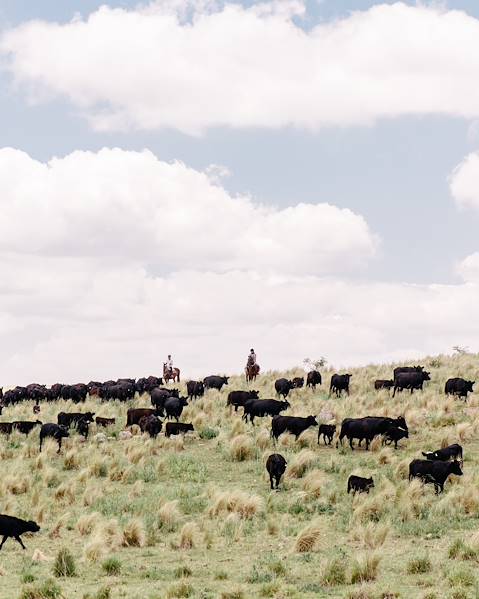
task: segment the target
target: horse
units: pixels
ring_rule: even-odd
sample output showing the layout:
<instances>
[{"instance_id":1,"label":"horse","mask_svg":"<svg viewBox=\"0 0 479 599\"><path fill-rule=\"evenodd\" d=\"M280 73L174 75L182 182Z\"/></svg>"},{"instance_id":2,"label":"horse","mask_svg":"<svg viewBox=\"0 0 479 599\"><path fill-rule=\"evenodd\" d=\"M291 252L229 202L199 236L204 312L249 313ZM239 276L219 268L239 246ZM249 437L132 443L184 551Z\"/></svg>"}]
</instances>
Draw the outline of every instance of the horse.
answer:
<instances>
[{"instance_id":1,"label":"horse","mask_svg":"<svg viewBox=\"0 0 479 599\"><path fill-rule=\"evenodd\" d=\"M173 368L172 371L169 370L166 363L163 363L163 376L165 383L167 383L171 380L176 383L176 382L180 383L180 369L176 368Z\"/></svg>"},{"instance_id":2,"label":"horse","mask_svg":"<svg viewBox=\"0 0 479 599\"><path fill-rule=\"evenodd\" d=\"M248 364L245 368L246 381L249 382L254 381L258 375L260 370L260 368L258 364Z\"/></svg>"}]
</instances>

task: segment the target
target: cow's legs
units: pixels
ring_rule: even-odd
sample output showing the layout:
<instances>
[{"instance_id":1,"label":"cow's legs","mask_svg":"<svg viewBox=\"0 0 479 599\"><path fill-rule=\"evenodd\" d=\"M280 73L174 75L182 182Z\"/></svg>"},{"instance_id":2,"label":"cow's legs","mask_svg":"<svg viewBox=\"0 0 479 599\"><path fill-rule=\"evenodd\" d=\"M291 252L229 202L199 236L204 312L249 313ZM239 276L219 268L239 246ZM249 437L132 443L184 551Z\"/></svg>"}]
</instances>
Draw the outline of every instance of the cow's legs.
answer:
<instances>
[{"instance_id":1,"label":"cow's legs","mask_svg":"<svg viewBox=\"0 0 479 599\"><path fill-rule=\"evenodd\" d=\"M26 548L21 539L19 535L15 535L14 537L16 541L20 544L23 549L26 550Z\"/></svg>"},{"instance_id":2,"label":"cow's legs","mask_svg":"<svg viewBox=\"0 0 479 599\"><path fill-rule=\"evenodd\" d=\"M4 544L8 537L9 536L5 535L2 540L0 544L0 550L1 550Z\"/></svg>"}]
</instances>

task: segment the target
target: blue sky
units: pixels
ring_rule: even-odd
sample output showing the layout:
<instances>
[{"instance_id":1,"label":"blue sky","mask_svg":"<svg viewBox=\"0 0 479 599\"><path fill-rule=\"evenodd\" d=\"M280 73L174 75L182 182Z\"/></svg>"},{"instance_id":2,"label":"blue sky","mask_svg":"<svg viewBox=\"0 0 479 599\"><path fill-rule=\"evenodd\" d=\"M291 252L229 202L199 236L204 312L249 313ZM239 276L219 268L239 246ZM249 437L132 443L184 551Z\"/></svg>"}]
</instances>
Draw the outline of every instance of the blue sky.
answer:
<instances>
[{"instance_id":1,"label":"blue sky","mask_svg":"<svg viewBox=\"0 0 479 599\"><path fill-rule=\"evenodd\" d=\"M14 84L12 74L3 69L0 75L0 117L1 147L11 147L25 152L33 159L44 162L56 156L63 157L77 150L99 151L104 147L135 151L149 149L162 162L182 161L190 169L203 172L212 164L225 166L231 173L220 182L228 194L249 194L256 202L283 209L302 203L312 204L327 203L341 209L346 208L363 217L372 232L379 237L379 246L364 266L350 268L346 279L352 284L410 284L449 284L460 287L461 280L455 266L478 250L479 211L459 208L451 194L448 178L466 156L478 150L479 140L474 118L431 113L413 116L401 114L367 123L353 123L346 126L326 125L310 130L300 126L209 126L199 135L192 135L178 130L175 126L100 130L89 125L82 108L59 93L53 92L45 97L30 93L28 84ZM138 5L135 1L103 2L88 0L61 2L54 0L3 0L0 9L0 28L5 32L34 19L65 24L78 12L84 17L102 5L133 9ZM364 11L378 3L369 0L308 2L306 19L293 21L308 29L318 24L344 19L353 11ZM444 4L445 9L458 9L479 20L478 2L451 0ZM413 343L402 352L422 351ZM223 225L212 218L212 232ZM258 250L251 250L251 263L255 262ZM337 236L348 234L339 227ZM336 278L335 270L324 273ZM196 110L193 96L190 110ZM342 277L342 265L336 275ZM283 243L289 243L287 232Z\"/></svg>"}]
</instances>

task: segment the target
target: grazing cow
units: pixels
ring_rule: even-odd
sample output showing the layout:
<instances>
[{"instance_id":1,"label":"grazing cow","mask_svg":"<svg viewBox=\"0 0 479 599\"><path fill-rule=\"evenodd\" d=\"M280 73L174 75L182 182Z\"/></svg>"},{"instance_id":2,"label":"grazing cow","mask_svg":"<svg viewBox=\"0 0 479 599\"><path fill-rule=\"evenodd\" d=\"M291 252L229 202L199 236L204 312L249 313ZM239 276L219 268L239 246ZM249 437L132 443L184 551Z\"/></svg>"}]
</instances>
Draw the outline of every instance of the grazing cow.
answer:
<instances>
[{"instance_id":1,"label":"grazing cow","mask_svg":"<svg viewBox=\"0 0 479 599\"><path fill-rule=\"evenodd\" d=\"M243 391L233 391L229 392L227 400L227 406L234 406L236 413L239 406L244 406L247 401L257 399L259 395L259 391L254 390L250 391Z\"/></svg>"},{"instance_id":2,"label":"grazing cow","mask_svg":"<svg viewBox=\"0 0 479 599\"><path fill-rule=\"evenodd\" d=\"M88 423L93 423L95 414L91 412L79 413L70 413L60 412L57 416L57 423L64 426L68 428L72 426L77 424L81 420L82 420Z\"/></svg>"},{"instance_id":3,"label":"grazing cow","mask_svg":"<svg viewBox=\"0 0 479 599\"><path fill-rule=\"evenodd\" d=\"M285 378L280 378L275 381L275 389L278 396L283 396L283 398L286 398L291 390L294 388L294 382Z\"/></svg>"},{"instance_id":4,"label":"grazing cow","mask_svg":"<svg viewBox=\"0 0 479 599\"><path fill-rule=\"evenodd\" d=\"M339 437L339 443L342 445L343 438L346 437L349 441L351 449L354 450L353 443L353 439L359 439L359 446L363 440L366 440L366 450L369 450L369 445L375 436L383 434L392 426L398 427L408 431L407 425L403 417L399 417L395 419L384 417L372 417L368 416L361 418L347 418L343 420Z\"/></svg>"},{"instance_id":5,"label":"grazing cow","mask_svg":"<svg viewBox=\"0 0 479 599\"><path fill-rule=\"evenodd\" d=\"M387 389L388 391L392 388L394 387L394 381L392 380L384 380L378 379L380 380L376 380L374 386L375 390Z\"/></svg>"},{"instance_id":6,"label":"grazing cow","mask_svg":"<svg viewBox=\"0 0 479 599\"><path fill-rule=\"evenodd\" d=\"M157 409L143 408L132 408L127 410L127 420L126 427L131 426L135 424L139 424L140 419L146 416L154 415L155 416L163 416L163 412Z\"/></svg>"},{"instance_id":7,"label":"grazing cow","mask_svg":"<svg viewBox=\"0 0 479 599\"><path fill-rule=\"evenodd\" d=\"M290 407L289 401L279 401L272 399L266 399L262 400L256 399L251 399L246 402L244 406L244 413L242 417L247 423L249 415L251 424L254 424L254 417L274 416L278 415L283 411Z\"/></svg>"},{"instance_id":8,"label":"grazing cow","mask_svg":"<svg viewBox=\"0 0 479 599\"><path fill-rule=\"evenodd\" d=\"M383 435L383 444L389 445L394 442L395 449L399 448L398 447L398 441L404 438L408 438L408 430L394 426L390 426L387 430Z\"/></svg>"},{"instance_id":9,"label":"grazing cow","mask_svg":"<svg viewBox=\"0 0 479 599\"><path fill-rule=\"evenodd\" d=\"M446 382L445 387L445 395L452 395L462 397L467 401L468 392L473 392L473 386L475 383L475 381L468 381L462 378L451 378Z\"/></svg>"},{"instance_id":10,"label":"grazing cow","mask_svg":"<svg viewBox=\"0 0 479 599\"><path fill-rule=\"evenodd\" d=\"M443 462L458 458L463 462L463 451L462 447L458 444L453 444L432 452L422 452L422 455L426 457L426 459L433 461L443 461Z\"/></svg>"},{"instance_id":11,"label":"grazing cow","mask_svg":"<svg viewBox=\"0 0 479 599\"><path fill-rule=\"evenodd\" d=\"M274 488L278 489L281 478L285 472L287 463L284 457L280 454L271 454L267 459L266 464L266 468L268 472L270 479L270 487L272 491ZM274 485L274 480L276 483L276 488Z\"/></svg>"},{"instance_id":12,"label":"grazing cow","mask_svg":"<svg viewBox=\"0 0 479 599\"><path fill-rule=\"evenodd\" d=\"M196 399L204 396L204 383L201 381L187 381L187 394L190 399Z\"/></svg>"},{"instance_id":13,"label":"grazing cow","mask_svg":"<svg viewBox=\"0 0 479 599\"><path fill-rule=\"evenodd\" d=\"M212 375L205 377L203 381L205 389L216 389L221 392L223 385L227 385L229 377Z\"/></svg>"},{"instance_id":14,"label":"grazing cow","mask_svg":"<svg viewBox=\"0 0 479 599\"><path fill-rule=\"evenodd\" d=\"M271 436L276 440L278 439L280 435L287 431L293 434L297 440L300 435L311 426L318 426L315 416L301 417L283 416L277 415L272 418Z\"/></svg>"},{"instance_id":15,"label":"grazing cow","mask_svg":"<svg viewBox=\"0 0 479 599\"><path fill-rule=\"evenodd\" d=\"M415 477L420 478L425 483L433 483L434 485L436 494L443 492L445 483L450 474L454 474L461 477L463 473L460 464L457 460L447 462L415 459L409 464L409 480Z\"/></svg>"},{"instance_id":16,"label":"grazing cow","mask_svg":"<svg viewBox=\"0 0 479 599\"><path fill-rule=\"evenodd\" d=\"M304 385L304 377L294 377L292 381L293 383L293 388L302 388Z\"/></svg>"},{"instance_id":17,"label":"grazing cow","mask_svg":"<svg viewBox=\"0 0 479 599\"><path fill-rule=\"evenodd\" d=\"M43 441L46 437L51 437L58 441L58 449L57 453L60 453L61 448L62 444L62 439L70 436L67 427L62 425L58 425L53 423L47 423L43 424L40 430L40 451L42 451L42 447Z\"/></svg>"},{"instance_id":18,"label":"grazing cow","mask_svg":"<svg viewBox=\"0 0 479 599\"><path fill-rule=\"evenodd\" d=\"M35 521L27 521L11 516L2 514L0 517L0 534L3 538L0 544L0 551L8 537L10 537L15 539L25 551L26 548L21 539L21 535L28 532L33 533L40 531L40 527Z\"/></svg>"},{"instance_id":19,"label":"grazing cow","mask_svg":"<svg viewBox=\"0 0 479 599\"><path fill-rule=\"evenodd\" d=\"M414 366L396 367L393 372L393 377L395 380L398 374L407 373L419 373L423 372L424 368L423 366Z\"/></svg>"},{"instance_id":20,"label":"grazing cow","mask_svg":"<svg viewBox=\"0 0 479 599\"><path fill-rule=\"evenodd\" d=\"M43 424L41 421L37 420L35 421L14 421L12 424L12 428L19 431L19 432L28 436L31 431L37 426Z\"/></svg>"},{"instance_id":21,"label":"grazing cow","mask_svg":"<svg viewBox=\"0 0 479 599\"><path fill-rule=\"evenodd\" d=\"M116 419L114 418L95 417L95 422L97 426L107 427L115 424Z\"/></svg>"},{"instance_id":22,"label":"grazing cow","mask_svg":"<svg viewBox=\"0 0 479 599\"><path fill-rule=\"evenodd\" d=\"M85 441L88 437L89 431L89 421L88 421L84 419L79 419L81 420L77 420L74 427L80 435L84 437Z\"/></svg>"},{"instance_id":23,"label":"grazing cow","mask_svg":"<svg viewBox=\"0 0 479 599\"><path fill-rule=\"evenodd\" d=\"M161 431L162 427L162 423L157 416L150 415L148 416L144 416L140 419L139 424L140 428L142 432L147 432L151 438L156 438Z\"/></svg>"},{"instance_id":24,"label":"grazing cow","mask_svg":"<svg viewBox=\"0 0 479 599\"><path fill-rule=\"evenodd\" d=\"M393 397L395 397L396 392L399 391L401 392L405 389L409 389L412 394L415 389L419 390L423 390L423 386L424 382L430 380L430 373L425 371L415 372L398 373L395 377L394 382L394 386Z\"/></svg>"},{"instance_id":25,"label":"grazing cow","mask_svg":"<svg viewBox=\"0 0 479 599\"><path fill-rule=\"evenodd\" d=\"M344 390L349 396L349 390L350 378L353 376L350 374L345 374L341 375L337 374L333 374L331 378L330 384L329 397L333 392L337 395L335 396L339 398Z\"/></svg>"},{"instance_id":26,"label":"grazing cow","mask_svg":"<svg viewBox=\"0 0 479 599\"><path fill-rule=\"evenodd\" d=\"M166 437L170 437L172 435L185 434L189 431L194 431L194 426L190 423L185 423L175 422L177 423L168 422L166 424L165 433Z\"/></svg>"},{"instance_id":27,"label":"grazing cow","mask_svg":"<svg viewBox=\"0 0 479 599\"><path fill-rule=\"evenodd\" d=\"M13 427L13 423L9 422L1 422L0 425L0 434L10 435L12 431Z\"/></svg>"},{"instance_id":28,"label":"grazing cow","mask_svg":"<svg viewBox=\"0 0 479 599\"><path fill-rule=\"evenodd\" d=\"M318 438L317 443L319 444L321 435L323 436L323 440L325 444L331 445L334 435L336 431L336 425L320 424L318 431Z\"/></svg>"},{"instance_id":29,"label":"grazing cow","mask_svg":"<svg viewBox=\"0 0 479 599\"><path fill-rule=\"evenodd\" d=\"M348 480L347 489L348 495L352 489L353 495L357 492L362 493L364 492L369 493L369 490L375 486L372 477L368 478L358 477L360 476L351 475Z\"/></svg>"},{"instance_id":30,"label":"grazing cow","mask_svg":"<svg viewBox=\"0 0 479 599\"><path fill-rule=\"evenodd\" d=\"M178 422L183 410L188 404L187 398L182 398L184 397L178 398L171 397L166 400L164 407L166 414L167 419L174 418Z\"/></svg>"},{"instance_id":31,"label":"grazing cow","mask_svg":"<svg viewBox=\"0 0 479 599\"><path fill-rule=\"evenodd\" d=\"M151 404L161 411L161 415L163 415L164 405L167 399L171 397L179 397L179 393L174 393L172 394L169 390L161 388L153 389L150 394L150 398ZM171 391L179 391L175 389Z\"/></svg>"},{"instance_id":32,"label":"grazing cow","mask_svg":"<svg viewBox=\"0 0 479 599\"><path fill-rule=\"evenodd\" d=\"M322 383L322 378L320 372L316 370L315 370L308 372L306 386L308 387L312 387L314 391L316 389L316 385L321 385Z\"/></svg>"}]
</instances>

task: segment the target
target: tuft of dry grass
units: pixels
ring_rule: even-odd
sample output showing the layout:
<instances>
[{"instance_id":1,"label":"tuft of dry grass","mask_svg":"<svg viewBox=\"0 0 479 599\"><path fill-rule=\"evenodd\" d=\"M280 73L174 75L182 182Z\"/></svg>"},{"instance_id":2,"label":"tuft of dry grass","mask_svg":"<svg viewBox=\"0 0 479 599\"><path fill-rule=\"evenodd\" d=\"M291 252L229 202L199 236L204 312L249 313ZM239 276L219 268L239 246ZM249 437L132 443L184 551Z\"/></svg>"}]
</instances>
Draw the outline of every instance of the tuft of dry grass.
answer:
<instances>
[{"instance_id":1,"label":"tuft of dry grass","mask_svg":"<svg viewBox=\"0 0 479 599\"><path fill-rule=\"evenodd\" d=\"M143 547L146 543L146 536L143 522L138 518L134 518L129 521L123 528L122 545L126 547Z\"/></svg>"},{"instance_id":2,"label":"tuft of dry grass","mask_svg":"<svg viewBox=\"0 0 479 599\"><path fill-rule=\"evenodd\" d=\"M371 553L367 553L367 554L353 561L351 568L351 583L354 584L372 581L377 578L379 565L381 559L377 554Z\"/></svg>"},{"instance_id":3,"label":"tuft of dry grass","mask_svg":"<svg viewBox=\"0 0 479 599\"><path fill-rule=\"evenodd\" d=\"M179 548L186 550L192 549L195 545L195 536L197 532L197 526L195 522L186 522L183 526L180 532Z\"/></svg>"},{"instance_id":4,"label":"tuft of dry grass","mask_svg":"<svg viewBox=\"0 0 479 599\"><path fill-rule=\"evenodd\" d=\"M231 440L229 448L229 453L232 460L239 462L255 458L256 453L254 444L252 439L249 435L243 434L239 434L241 435L236 436Z\"/></svg>"},{"instance_id":5,"label":"tuft of dry grass","mask_svg":"<svg viewBox=\"0 0 479 599\"><path fill-rule=\"evenodd\" d=\"M214 492L212 498L212 504L207 512L211 517L215 517L225 513L235 513L244 519L250 519L260 513L264 510L264 500L259 496L251 494L238 490L229 491Z\"/></svg>"},{"instance_id":6,"label":"tuft of dry grass","mask_svg":"<svg viewBox=\"0 0 479 599\"><path fill-rule=\"evenodd\" d=\"M312 523L301 531L298 535L295 541L294 546L294 551L298 553L302 553L311 552L318 548L323 530L318 523Z\"/></svg>"},{"instance_id":7,"label":"tuft of dry grass","mask_svg":"<svg viewBox=\"0 0 479 599\"><path fill-rule=\"evenodd\" d=\"M176 529L181 518L181 514L178 508L178 500L173 500L163 504L158 513L158 524L159 528L163 529L170 532Z\"/></svg>"},{"instance_id":8,"label":"tuft of dry grass","mask_svg":"<svg viewBox=\"0 0 479 599\"><path fill-rule=\"evenodd\" d=\"M296 455L294 459L289 462L288 467L286 471L285 477L290 478L299 478L303 477L307 470L309 469L318 462L318 454L309 449L303 449Z\"/></svg>"}]
</instances>

